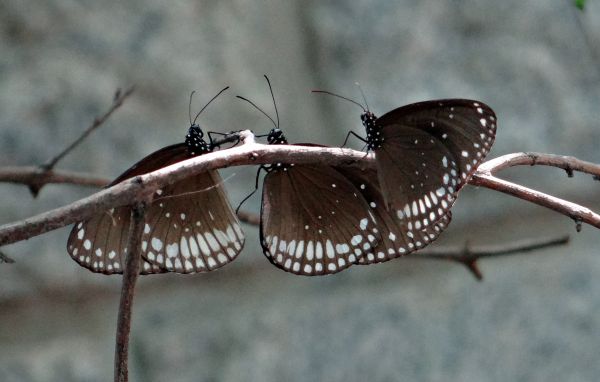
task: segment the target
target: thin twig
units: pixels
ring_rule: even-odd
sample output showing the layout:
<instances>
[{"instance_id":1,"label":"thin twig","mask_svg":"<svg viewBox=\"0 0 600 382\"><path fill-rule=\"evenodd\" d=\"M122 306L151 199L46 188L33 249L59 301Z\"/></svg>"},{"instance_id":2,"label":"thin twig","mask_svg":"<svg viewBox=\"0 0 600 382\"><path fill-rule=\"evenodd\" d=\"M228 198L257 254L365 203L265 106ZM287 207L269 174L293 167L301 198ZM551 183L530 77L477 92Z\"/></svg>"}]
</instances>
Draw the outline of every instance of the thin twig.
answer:
<instances>
[{"instance_id":1,"label":"thin twig","mask_svg":"<svg viewBox=\"0 0 600 382\"><path fill-rule=\"evenodd\" d=\"M144 202L138 202L132 209L131 215L132 217L130 227L122 281L121 293L117 324L115 355L115 371L114 380L117 382L124 382L128 381L128 353L131 324L132 308L136 281L140 271L140 244L144 222L144 217L146 208Z\"/></svg>"},{"instance_id":2,"label":"thin twig","mask_svg":"<svg viewBox=\"0 0 600 382\"><path fill-rule=\"evenodd\" d=\"M545 248L562 245L566 245L570 239L568 235L558 237L538 239L530 239L506 244L491 246L479 246L472 249L467 242L462 248L431 248L416 252L409 258L417 259L447 260L457 262L464 265L473 275L479 281L483 280L483 276L478 267L477 260L484 258L495 257L519 254Z\"/></svg>"},{"instance_id":3,"label":"thin twig","mask_svg":"<svg viewBox=\"0 0 600 382\"><path fill-rule=\"evenodd\" d=\"M103 187L111 181L104 178L91 176L83 173L49 170L51 171L41 171L39 167L29 166L17 166L13 167L0 167L0 182L5 182L9 183L22 184L32 187L38 187L38 189L47 184L70 184L95 187Z\"/></svg>"},{"instance_id":4,"label":"thin twig","mask_svg":"<svg viewBox=\"0 0 600 382\"><path fill-rule=\"evenodd\" d=\"M130 96L134 91L134 87L131 87L124 92L121 92L119 88L115 93L111 107L101 116L95 118L90 126L76 139L58 154L40 166L37 170L39 174L39 178L25 182L20 182L28 185L30 191L35 198L38 195L42 187L52 179L51 172L56 164L89 136L94 130L103 125L103 124L112 114L116 110L122 105L126 98Z\"/></svg>"},{"instance_id":5,"label":"thin twig","mask_svg":"<svg viewBox=\"0 0 600 382\"><path fill-rule=\"evenodd\" d=\"M131 87L124 92L117 90L113 99L113 102L110 108L100 117L96 117L90 126L76 139L61 152L41 166L44 170L52 170L57 163L59 161L83 141L90 134L104 123L111 115L117 109L122 105L126 98L130 96L134 91L134 87Z\"/></svg>"},{"instance_id":6,"label":"thin twig","mask_svg":"<svg viewBox=\"0 0 600 382\"><path fill-rule=\"evenodd\" d=\"M15 263L15 260L14 260L2 252L0 252L0 264L2 263L6 263L10 264Z\"/></svg>"}]
</instances>

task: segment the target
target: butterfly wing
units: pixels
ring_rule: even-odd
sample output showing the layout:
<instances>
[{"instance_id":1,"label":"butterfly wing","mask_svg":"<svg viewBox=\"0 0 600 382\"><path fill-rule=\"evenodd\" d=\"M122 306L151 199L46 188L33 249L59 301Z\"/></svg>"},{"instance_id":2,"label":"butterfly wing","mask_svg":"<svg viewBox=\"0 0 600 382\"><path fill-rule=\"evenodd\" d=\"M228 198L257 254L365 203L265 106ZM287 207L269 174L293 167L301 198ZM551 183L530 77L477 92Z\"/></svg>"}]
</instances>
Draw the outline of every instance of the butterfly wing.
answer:
<instances>
[{"instance_id":1,"label":"butterfly wing","mask_svg":"<svg viewBox=\"0 0 600 382\"><path fill-rule=\"evenodd\" d=\"M77 263L93 272L107 274L122 274L125 263L125 254L127 250L128 232L130 220L131 207L119 207L105 212L85 221L77 223L72 230L68 240L67 249L69 254ZM144 274L161 273L166 271L142 258L140 273Z\"/></svg>"},{"instance_id":2,"label":"butterfly wing","mask_svg":"<svg viewBox=\"0 0 600 382\"><path fill-rule=\"evenodd\" d=\"M146 214L146 221L142 238L142 250L146 260L159 267L176 273L191 273L211 271L231 262L241 251L245 239L238 220L229 203L223 188L223 182L217 171L209 171L173 184L161 190L159 197L155 199Z\"/></svg>"},{"instance_id":3,"label":"butterfly wing","mask_svg":"<svg viewBox=\"0 0 600 382\"><path fill-rule=\"evenodd\" d=\"M222 182L217 172L210 171L192 178L188 178L157 191L154 202L147 207L142 242L142 253L143 261L141 270L143 274L170 271L182 273L200 272L215 269L233 259L232 250L238 255L245 240L237 219L233 213L222 188ZM67 249L72 258L91 271L105 274L122 273L131 209L126 206L116 208L75 225L68 239ZM176 144L156 151L135 164L116 179L109 186L116 184L134 176L144 174L189 158L185 144ZM226 253L227 261L222 260ZM193 241L192 232L197 241ZM216 266L211 263L217 261Z\"/></svg>"},{"instance_id":4,"label":"butterfly wing","mask_svg":"<svg viewBox=\"0 0 600 382\"><path fill-rule=\"evenodd\" d=\"M420 227L425 226L444 218L455 200L456 193L470 178L477 167L488 153L495 138L496 126L496 117L492 109L479 101L451 99L450 100L428 101L405 106L394 110L377 119L376 123L381 126L384 141L380 148L375 150L378 174L382 192L387 208L401 219L407 218L416 219Z\"/></svg>"},{"instance_id":5,"label":"butterfly wing","mask_svg":"<svg viewBox=\"0 0 600 382\"><path fill-rule=\"evenodd\" d=\"M269 260L278 267L289 272L302 275L320 275L337 273L353 264L379 242L374 218L369 210L369 206L354 185L332 166L296 166L290 167L286 170L272 170L266 175L263 188L260 232L263 251Z\"/></svg>"},{"instance_id":6,"label":"butterfly wing","mask_svg":"<svg viewBox=\"0 0 600 382\"><path fill-rule=\"evenodd\" d=\"M377 223L377 228L381 238L380 243L364 256L357 260L357 264L368 264L384 262L410 253L426 246L437 238L450 222L451 218L451 212L447 212L442 218L434 222L434 219L424 225L420 225L419 219L415 216L399 219L390 214L385 206L385 202L378 183L377 172L372 169L363 170L356 167L337 168L343 174L356 186L369 205Z\"/></svg>"}]
</instances>

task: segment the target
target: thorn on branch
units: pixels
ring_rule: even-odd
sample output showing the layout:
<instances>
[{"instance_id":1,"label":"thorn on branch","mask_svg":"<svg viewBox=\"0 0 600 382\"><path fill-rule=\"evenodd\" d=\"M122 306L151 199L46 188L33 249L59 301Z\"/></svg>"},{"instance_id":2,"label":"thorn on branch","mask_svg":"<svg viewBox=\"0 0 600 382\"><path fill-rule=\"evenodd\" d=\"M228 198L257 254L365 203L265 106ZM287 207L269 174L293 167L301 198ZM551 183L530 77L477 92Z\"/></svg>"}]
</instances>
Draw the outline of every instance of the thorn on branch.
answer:
<instances>
[{"instance_id":1,"label":"thorn on branch","mask_svg":"<svg viewBox=\"0 0 600 382\"><path fill-rule=\"evenodd\" d=\"M483 275L481 271L478 266L477 260L475 259L476 260L466 261L462 261L462 262L473 275L476 279L478 281L483 281Z\"/></svg>"},{"instance_id":2,"label":"thorn on branch","mask_svg":"<svg viewBox=\"0 0 600 382\"><path fill-rule=\"evenodd\" d=\"M41 189L43 186L37 183L35 184L30 184L29 183L28 188L33 198L37 198Z\"/></svg>"},{"instance_id":3,"label":"thorn on branch","mask_svg":"<svg viewBox=\"0 0 600 382\"><path fill-rule=\"evenodd\" d=\"M0 252L0 264L3 263L11 264L16 262L15 261L15 260L9 257L5 254L2 252Z\"/></svg>"},{"instance_id":4,"label":"thorn on branch","mask_svg":"<svg viewBox=\"0 0 600 382\"><path fill-rule=\"evenodd\" d=\"M576 225L576 232L581 232L582 228L582 223L581 219L577 218L575 218L573 219Z\"/></svg>"},{"instance_id":5,"label":"thorn on branch","mask_svg":"<svg viewBox=\"0 0 600 382\"><path fill-rule=\"evenodd\" d=\"M574 176L574 172L573 169L569 166L568 165L565 169L566 172L568 177L571 178L575 177Z\"/></svg>"}]
</instances>

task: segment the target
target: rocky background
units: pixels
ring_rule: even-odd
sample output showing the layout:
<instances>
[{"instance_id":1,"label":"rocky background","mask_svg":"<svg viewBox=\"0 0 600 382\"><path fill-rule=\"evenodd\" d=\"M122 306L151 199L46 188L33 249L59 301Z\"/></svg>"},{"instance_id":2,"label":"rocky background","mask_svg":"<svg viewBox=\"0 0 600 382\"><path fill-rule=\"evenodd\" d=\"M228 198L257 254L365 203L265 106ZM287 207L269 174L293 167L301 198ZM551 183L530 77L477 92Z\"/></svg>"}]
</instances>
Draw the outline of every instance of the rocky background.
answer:
<instances>
[{"instance_id":1,"label":"rocky background","mask_svg":"<svg viewBox=\"0 0 600 382\"><path fill-rule=\"evenodd\" d=\"M0 3L0 165L37 165L55 154L109 106L116 88L136 85L136 92L110 120L58 166L112 178L153 150L182 140L188 126L188 96L196 88L195 111L226 84L233 88L203 113L199 123L208 130L227 131L249 128L259 132L270 129L269 121L233 96L246 95L272 113L271 98L261 75L268 74L273 83L283 127L291 142L310 141L339 146L349 128L360 132L359 110L351 104L309 93L310 88L328 89L359 99L354 83L359 80L376 115L404 104L432 98L459 97L480 99L493 107L499 118L498 136L491 157L522 150L574 155L587 161L600 162L600 81L600 4L591 0L583 14L568 1L465 0L385 1L140 1L8 0ZM246 226L247 245L239 260L214 274L186 276L168 275L144 277L139 284L132 331L131 381L596 381L600 372L600 231L587 226L577 235L570 219L493 191L466 187L454 209L454 222L437 244L502 244L525 238L573 234L571 245L525 255L483 261L484 283L477 283L463 268L451 263L402 259L376 266L353 268L331 277L306 278L289 275L271 266L259 251L256 227ZM64 250L69 227L1 249L17 261L14 265L0 264L0 381L111 381L119 278L92 274L72 261ZM600 183L578 173L572 180L556 168L512 168L503 176L600 210ZM24 186L0 184L0 223L8 223L78 199L94 191L83 187L48 186L33 200ZM234 168L223 172L233 206L253 188L254 168ZM260 197L255 197L244 207L258 212Z\"/></svg>"}]
</instances>

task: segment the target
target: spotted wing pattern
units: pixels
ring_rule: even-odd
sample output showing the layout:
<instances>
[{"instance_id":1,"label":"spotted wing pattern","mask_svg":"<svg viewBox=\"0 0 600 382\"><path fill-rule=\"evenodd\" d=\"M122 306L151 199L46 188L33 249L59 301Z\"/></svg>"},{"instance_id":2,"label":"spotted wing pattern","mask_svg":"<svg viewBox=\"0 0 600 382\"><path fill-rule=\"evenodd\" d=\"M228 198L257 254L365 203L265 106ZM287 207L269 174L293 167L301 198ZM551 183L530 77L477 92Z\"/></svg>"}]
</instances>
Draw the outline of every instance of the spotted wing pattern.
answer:
<instances>
[{"instance_id":1,"label":"spotted wing pattern","mask_svg":"<svg viewBox=\"0 0 600 382\"><path fill-rule=\"evenodd\" d=\"M127 207L119 207L98 215L91 219L76 224L70 234L67 246L68 253L77 263L93 272L107 274L121 274L125 263L125 254L127 250L128 232L131 209ZM144 274L161 273L166 271L143 259L141 264L140 273Z\"/></svg>"},{"instance_id":2,"label":"spotted wing pattern","mask_svg":"<svg viewBox=\"0 0 600 382\"><path fill-rule=\"evenodd\" d=\"M210 171L188 179L183 180L158 191L159 195L147 212L142 239L142 251L146 260L155 265L168 271L183 273L207 272L220 267L234 260L244 246L244 236L237 218L231 208L224 191L222 180L216 171Z\"/></svg>"},{"instance_id":3,"label":"spotted wing pattern","mask_svg":"<svg viewBox=\"0 0 600 382\"><path fill-rule=\"evenodd\" d=\"M261 214L261 242L265 255L273 264L286 271L301 275L320 275L336 273L350 266L376 246L379 240L374 218L367 203L354 185L333 167L323 166L296 165L277 170L273 169L267 174L264 181Z\"/></svg>"},{"instance_id":4,"label":"spotted wing pattern","mask_svg":"<svg viewBox=\"0 0 600 382\"><path fill-rule=\"evenodd\" d=\"M217 172L210 171L181 181L157 191L153 203L147 208L142 239L142 274L168 272L189 273L210 271L230 262L239 254L244 243L244 236L238 221L229 204L222 186L222 181ZM124 263L130 216L130 207L120 207L76 224L70 234L67 245L68 252L72 258L84 267L94 272L108 274L121 273ZM189 158L186 144L178 144L166 147L151 154L134 165L111 183L113 185L131 177L153 171Z\"/></svg>"},{"instance_id":5,"label":"spotted wing pattern","mask_svg":"<svg viewBox=\"0 0 600 382\"><path fill-rule=\"evenodd\" d=\"M413 221L413 228L418 229L431 225L446 216L456 197L457 192L468 180L489 151L494 140L496 129L496 118L493 110L486 105L477 101L453 99L423 102L402 107L389 112L376 120L376 124L381 127L384 140L380 147L375 150L378 175L386 206L401 221L409 219Z\"/></svg>"},{"instance_id":6,"label":"spotted wing pattern","mask_svg":"<svg viewBox=\"0 0 600 382\"><path fill-rule=\"evenodd\" d=\"M385 206L385 202L378 183L376 171L371 169L362 170L356 167L346 167L337 169L343 174L358 188L369 205L377 223L377 228L381 238L379 244L357 260L357 264L368 264L384 262L410 253L423 248L437 239L450 222L452 212L448 212L436 221L432 219L425 221L421 225L421 219L416 215L407 216L403 214L401 218L391 215ZM435 198L436 203L440 202Z\"/></svg>"}]
</instances>

